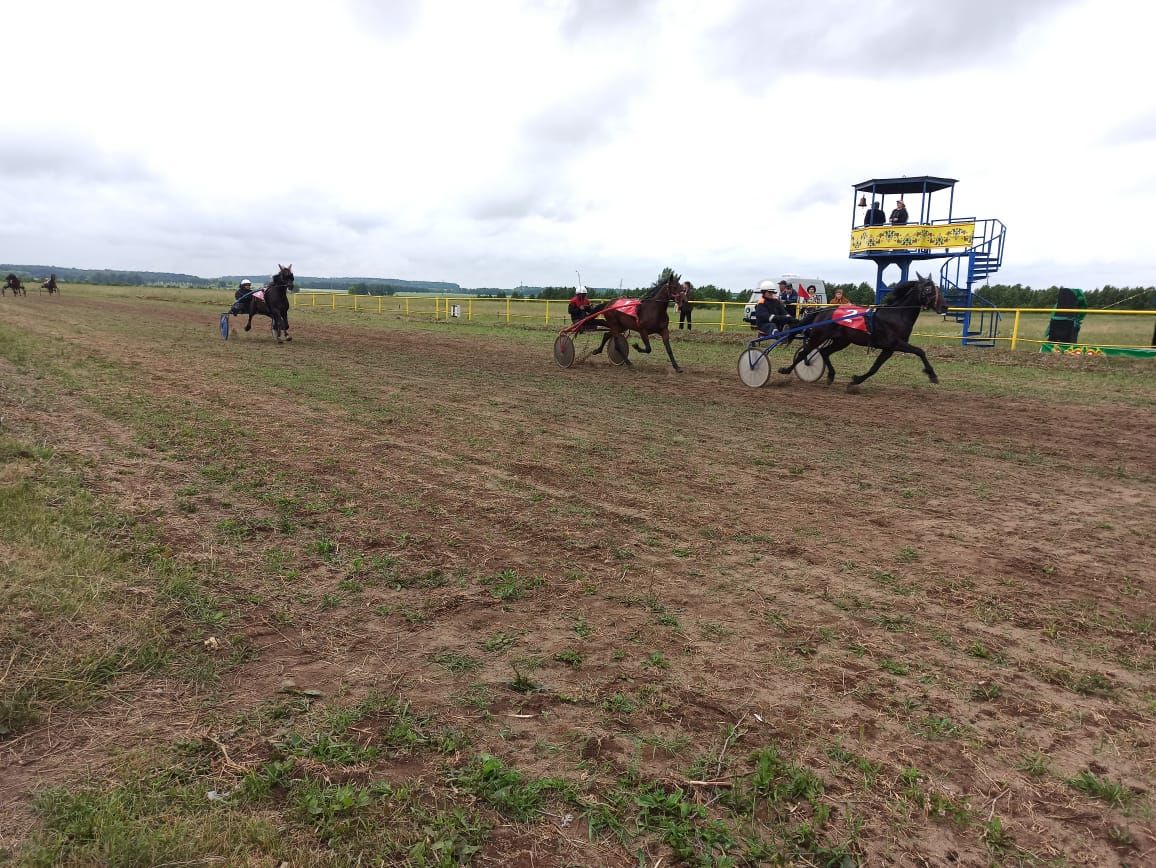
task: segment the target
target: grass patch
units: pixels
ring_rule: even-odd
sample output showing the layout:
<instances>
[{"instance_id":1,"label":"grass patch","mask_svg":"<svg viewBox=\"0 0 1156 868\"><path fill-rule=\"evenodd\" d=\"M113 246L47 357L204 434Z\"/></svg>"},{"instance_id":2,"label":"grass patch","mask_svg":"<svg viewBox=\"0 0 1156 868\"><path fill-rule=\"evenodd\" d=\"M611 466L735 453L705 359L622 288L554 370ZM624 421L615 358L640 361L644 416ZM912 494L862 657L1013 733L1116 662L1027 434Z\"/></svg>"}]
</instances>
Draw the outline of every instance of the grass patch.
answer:
<instances>
[{"instance_id":1,"label":"grass patch","mask_svg":"<svg viewBox=\"0 0 1156 868\"><path fill-rule=\"evenodd\" d=\"M0 437L0 454L6 456L5 475L16 482L0 486L0 514L19 516L19 521L0 521L0 542L10 554L0 565L0 645L13 649L0 693L0 739L28 730L51 708L87 709L104 700L122 677L157 673L197 684L212 683L224 669L244 659L245 655L212 654L199 646L206 630L221 628L228 620L224 605L207 591L191 568L180 563L155 542L153 527L110 511L89 492L83 465L43 447L33 448L7 437Z\"/></svg>"},{"instance_id":2,"label":"grass patch","mask_svg":"<svg viewBox=\"0 0 1156 868\"><path fill-rule=\"evenodd\" d=\"M494 574L483 577L479 580L482 585L488 587L491 596L504 602L512 602L522 599L526 593L542 585L544 581L538 576L523 576L511 568Z\"/></svg>"},{"instance_id":3,"label":"grass patch","mask_svg":"<svg viewBox=\"0 0 1156 868\"><path fill-rule=\"evenodd\" d=\"M582 664L583 659L580 653L574 650L565 650L555 654L553 659L575 668Z\"/></svg>"},{"instance_id":4,"label":"grass patch","mask_svg":"<svg viewBox=\"0 0 1156 868\"><path fill-rule=\"evenodd\" d=\"M481 644L482 649L488 652L504 651L513 646L518 640L520 634L512 634L500 631L486 638Z\"/></svg>"},{"instance_id":5,"label":"grass patch","mask_svg":"<svg viewBox=\"0 0 1156 868\"><path fill-rule=\"evenodd\" d=\"M1136 799L1136 793L1121 783L1115 782L1106 777L1100 777L1089 770L1084 770L1075 776L1066 780L1067 784L1076 790L1106 803L1115 808L1126 808Z\"/></svg>"},{"instance_id":6,"label":"grass patch","mask_svg":"<svg viewBox=\"0 0 1156 868\"><path fill-rule=\"evenodd\" d=\"M470 656L456 652L443 652L432 656L433 662L441 666L454 675L460 675L472 672L480 668L482 662Z\"/></svg>"},{"instance_id":7,"label":"grass patch","mask_svg":"<svg viewBox=\"0 0 1156 868\"><path fill-rule=\"evenodd\" d=\"M552 793L572 797L574 792L573 787L560 778L529 779L520 771L507 767L498 757L482 754L464 768L450 772L449 779L456 788L479 798L494 808L504 817L517 821L528 821L536 818L541 811L547 795Z\"/></svg>"}]
</instances>

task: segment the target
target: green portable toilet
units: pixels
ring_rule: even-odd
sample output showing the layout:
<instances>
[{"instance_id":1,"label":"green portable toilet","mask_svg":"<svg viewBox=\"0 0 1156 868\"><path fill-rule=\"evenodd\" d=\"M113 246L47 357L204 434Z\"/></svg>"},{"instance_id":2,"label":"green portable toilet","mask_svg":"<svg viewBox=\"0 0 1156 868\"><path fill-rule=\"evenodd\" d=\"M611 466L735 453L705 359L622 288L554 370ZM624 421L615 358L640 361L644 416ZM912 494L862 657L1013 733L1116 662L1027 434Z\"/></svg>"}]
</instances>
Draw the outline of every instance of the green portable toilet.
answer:
<instances>
[{"instance_id":1,"label":"green portable toilet","mask_svg":"<svg viewBox=\"0 0 1156 868\"><path fill-rule=\"evenodd\" d=\"M1078 343L1081 325L1085 317L1084 313L1053 313L1047 329L1046 340L1056 343L1069 344ZM1087 301L1083 289L1060 287L1055 310L1087 310Z\"/></svg>"}]
</instances>

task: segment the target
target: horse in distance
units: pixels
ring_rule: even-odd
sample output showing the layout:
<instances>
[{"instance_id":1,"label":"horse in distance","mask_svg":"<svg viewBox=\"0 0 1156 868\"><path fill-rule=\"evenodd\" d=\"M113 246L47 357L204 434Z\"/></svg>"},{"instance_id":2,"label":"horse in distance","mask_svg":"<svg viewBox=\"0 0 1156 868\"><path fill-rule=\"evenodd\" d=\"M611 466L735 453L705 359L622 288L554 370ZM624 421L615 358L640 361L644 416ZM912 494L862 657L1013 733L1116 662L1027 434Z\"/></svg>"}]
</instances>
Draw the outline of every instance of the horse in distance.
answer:
<instances>
[{"instance_id":1,"label":"horse in distance","mask_svg":"<svg viewBox=\"0 0 1156 868\"><path fill-rule=\"evenodd\" d=\"M4 295L5 291L10 290L14 296L27 295L26 291L20 278L15 273L9 273L5 278L3 285L0 285L0 295Z\"/></svg>"}]
</instances>

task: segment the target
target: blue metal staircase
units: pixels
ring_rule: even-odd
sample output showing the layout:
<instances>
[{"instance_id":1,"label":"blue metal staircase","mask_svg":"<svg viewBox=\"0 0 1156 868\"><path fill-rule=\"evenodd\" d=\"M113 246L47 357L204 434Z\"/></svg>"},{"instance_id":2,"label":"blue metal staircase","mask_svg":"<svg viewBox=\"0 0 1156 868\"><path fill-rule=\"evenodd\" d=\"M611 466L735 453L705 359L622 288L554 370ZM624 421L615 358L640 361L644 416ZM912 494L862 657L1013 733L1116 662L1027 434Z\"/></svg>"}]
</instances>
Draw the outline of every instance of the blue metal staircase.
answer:
<instances>
[{"instance_id":1,"label":"blue metal staircase","mask_svg":"<svg viewBox=\"0 0 1156 868\"><path fill-rule=\"evenodd\" d=\"M975 291L975 285L984 282L1001 268L1007 227L998 219L974 219L976 230L972 245L946 261L940 270L940 287L944 298L951 307L960 309L947 314L962 324L962 342L964 346L995 347L1001 316L997 310L983 310L996 306ZM972 222L956 218L950 222Z\"/></svg>"}]
</instances>

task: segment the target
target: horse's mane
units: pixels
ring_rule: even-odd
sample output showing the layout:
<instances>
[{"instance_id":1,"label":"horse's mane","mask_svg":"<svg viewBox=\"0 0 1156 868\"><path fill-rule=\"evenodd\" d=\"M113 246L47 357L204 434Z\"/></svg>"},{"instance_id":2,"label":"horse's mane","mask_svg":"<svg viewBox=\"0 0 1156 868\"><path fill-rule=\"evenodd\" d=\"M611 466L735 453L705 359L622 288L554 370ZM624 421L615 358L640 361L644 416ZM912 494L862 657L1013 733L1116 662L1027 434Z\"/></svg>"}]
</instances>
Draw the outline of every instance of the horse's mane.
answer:
<instances>
[{"instance_id":1,"label":"horse's mane","mask_svg":"<svg viewBox=\"0 0 1156 868\"><path fill-rule=\"evenodd\" d=\"M668 267L663 270L660 276L652 285L641 297L642 301L654 298L663 288L671 283L679 284L681 277L670 268Z\"/></svg>"},{"instance_id":2,"label":"horse's mane","mask_svg":"<svg viewBox=\"0 0 1156 868\"><path fill-rule=\"evenodd\" d=\"M903 281L897 284L890 290L880 303L881 306L889 306L896 305L908 299L910 295L917 291L927 278Z\"/></svg>"}]
</instances>

